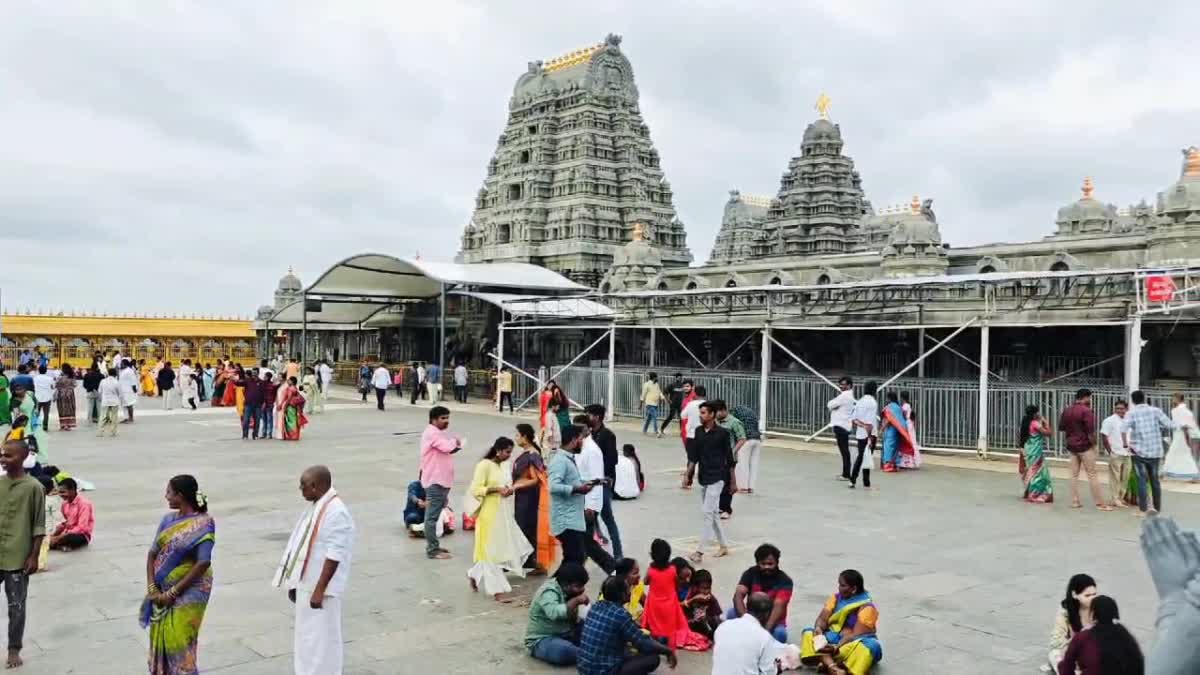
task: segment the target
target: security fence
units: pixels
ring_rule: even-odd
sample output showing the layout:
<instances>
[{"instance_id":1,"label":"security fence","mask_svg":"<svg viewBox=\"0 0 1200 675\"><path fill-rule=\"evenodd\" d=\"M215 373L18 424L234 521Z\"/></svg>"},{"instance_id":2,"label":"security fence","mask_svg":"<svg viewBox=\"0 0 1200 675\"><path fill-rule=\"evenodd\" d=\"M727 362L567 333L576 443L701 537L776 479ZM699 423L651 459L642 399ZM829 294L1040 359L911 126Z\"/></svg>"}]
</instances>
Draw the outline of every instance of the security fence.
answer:
<instances>
[{"instance_id":1,"label":"security fence","mask_svg":"<svg viewBox=\"0 0 1200 675\"><path fill-rule=\"evenodd\" d=\"M917 442L923 446L973 450L978 446L978 381L920 378L901 378L888 386L889 391L908 391L916 416ZM1078 385L1019 385L1002 382L988 382L988 445L992 451L1016 450L1017 429L1028 405L1036 405L1056 428L1059 413L1073 402ZM823 430L830 420L826 403L837 394L831 386L815 376L772 373L767 384L767 431L807 435ZM742 405L759 412L759 374L722 371L682 371L685 378L705 386L708 399L722 399L731 406ZM607 368L573 367L555 378L557 382L576 403L607 402ZM615 370L613 414L628 417L640 417L639 402L646 371ZM1092 405L1099 421L1111 413L1114 402L1127 397L1123 387L1092 386ZM1172 390L1144 389L1149 403L1169 411ZM534 393L537 383L517 375L513 386L518 403ZM1059 434L1049 444L1055 456L1066 453ZM659 374L664 388L676 370ZM856 395L868 378L855 377ZM1200 391L1185 391L1189 399L1200 398ZM665 407L659 411L660 421L666 414Z\"/></svg>"}]
</instances>

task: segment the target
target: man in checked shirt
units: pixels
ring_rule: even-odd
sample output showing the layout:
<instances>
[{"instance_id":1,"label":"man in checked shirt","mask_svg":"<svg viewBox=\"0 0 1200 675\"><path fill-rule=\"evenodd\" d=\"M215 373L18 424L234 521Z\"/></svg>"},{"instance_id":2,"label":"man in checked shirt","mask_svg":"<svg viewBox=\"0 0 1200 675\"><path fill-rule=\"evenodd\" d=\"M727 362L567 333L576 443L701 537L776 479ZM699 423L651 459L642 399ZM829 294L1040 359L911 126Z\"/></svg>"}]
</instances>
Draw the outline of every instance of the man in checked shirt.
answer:
<instances>
[{"instance_id":1,"label":"man in checked shirt","mask_svg":"<svg viewBox=\"0 0 1200 675\"><path fill-rule=\"evenodd\" d=\"M1131 393L1133 408L1126 414L1121 427L1122 432L1127 434L1128 443L1138 480L1138 493L1139 517L1157 514L1161 508L1161 488L1159 476L1159 465L1164 455L1163 442L1163 434L1176 428L1174 422L1161 409L1145 404L1145 394L1138 390ZM1147 510L1147 483L1151 491L1153 507Z\"/></svg>"}]
</instances>

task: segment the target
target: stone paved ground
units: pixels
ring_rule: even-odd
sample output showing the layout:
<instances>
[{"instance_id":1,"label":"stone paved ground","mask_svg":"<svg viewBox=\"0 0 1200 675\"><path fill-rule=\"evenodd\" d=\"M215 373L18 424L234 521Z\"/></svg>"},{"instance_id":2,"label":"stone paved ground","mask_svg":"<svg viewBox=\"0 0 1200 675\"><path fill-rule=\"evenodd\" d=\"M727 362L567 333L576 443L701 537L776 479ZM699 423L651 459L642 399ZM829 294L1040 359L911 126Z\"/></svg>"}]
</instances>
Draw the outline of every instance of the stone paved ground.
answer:
<instances>
[{"instance_id":1,"label":"stone paved ground","mask_svg":"<svg viewBox=\"0 0 1200 675\"><path fill-rule=\"evenodd\" d=\"M294 518L303 505L296 489L298 474L307 464L328 463L360 529L351 590L346 600L347 674L552 672L529 661L520 647L526 613L470 593L464 576L471 556L472 536L458 533L445 540L457 557L449 562L427 562L421 544L403 536L399 518L406 484L416 473L416 436L425 421L426 410L398 404L385 413L348 401L315 419L301 443L240 442L231 412L220 410L145 417L115 440L95 440L87 430L51 434L53 458L64 467L96 483L97 535L89 551L52 555L50 572L32 579L24 672L30 675L76 673L127 675L144 671L145 636L134 619L144 584L145 552L163 510L163 486L171 474L189 472L198 475L218 522L216 589L205 620L200 657L204 672L225 675L290 673L291 605L268 583ZM1156 599L1137 546L1138 523L1130 514L1067 509L1063 481L1055 485L1062 502L1046 508L1020 503L1016 474L929 465L918 474L878 477L879 492L850 491L832 479L832 456L768 446L759 496L738 498L726 531L736 544L733 556L708 566L726 603L740 572L752 563L752 547L765 540L783 548L783 567L797 581L790 624L801 627L811 621L842 567L859 568L882 610L883 673L1035 673L1053 614L1069 574L1087 570L1121 603L1122 613L1144 644L1151 636ZM645 564L650 538L664 535L681 551L698 532L696 496L675 486L681 455L677 440L647 440L620 424L618 438L638 442L651 489L641 499L616 505L627 549ZM477 411L456 413L452 425L471 441L457 468L459 495L487 441L511 432L512 420ZM1193 527L1200 519L1200 498L1169 492L1166 510ZM687 654L677 673L708 673L709 656ZM524 581L517 590L527 597L539 582Z\"/></svg>"}]
</instances>

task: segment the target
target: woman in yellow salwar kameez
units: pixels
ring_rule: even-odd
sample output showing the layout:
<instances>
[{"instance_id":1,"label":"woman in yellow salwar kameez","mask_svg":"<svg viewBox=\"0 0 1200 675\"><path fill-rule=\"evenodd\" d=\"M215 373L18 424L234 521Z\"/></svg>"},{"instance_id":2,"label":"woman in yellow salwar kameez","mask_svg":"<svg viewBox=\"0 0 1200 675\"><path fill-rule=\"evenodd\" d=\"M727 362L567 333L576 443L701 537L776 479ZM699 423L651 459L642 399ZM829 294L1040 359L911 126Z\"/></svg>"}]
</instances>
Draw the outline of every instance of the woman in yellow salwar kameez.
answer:
<instances>
[{"instance_id":1,"label":"woman in yellow salwar kameez","mask_svg":"<svg viewBox=\"0 0 1200 675\"><path fill-rule=\"evenodd\" d=\"M506 577L506 572L525 577L524 562L533 550L517 525L514 516L511 464L509 460L515 443L509 438L499 437L475 468L469 491L470 496L479 501L475 524L474 566L467 573L473 591L478 591L481 584L484 591L498 601L508 602L504 594L513 591Z\"/></svg>"},{"instance_id":2,"label":"woman in yellow salwar kameez","mask_svg":"<svg viewBox=\"0 0 1200 675\"><path fill-rule=\"evenodd\" d=\"M821 666L829 672L838 675L866 675L882 658L882 648L876 634L879 613L864 585L864 579L859 571L851 569L842 572L838 578L838 591L830 596L818 616L813 627L803 629L801 643L801 663L810 666Z\"/></svg>"},{"instance_id":3,"label":"woman in yellow salwar kameez","mask_svg":"<svg viewBox=\"0 0 1200 675\"><path fill-rule=\"evenodd\" d=\"M157 390L156 379L153 366L143 360L139 362L140 386L142 395L151 397L156 396Z\"/></svg>"}]
</instances>

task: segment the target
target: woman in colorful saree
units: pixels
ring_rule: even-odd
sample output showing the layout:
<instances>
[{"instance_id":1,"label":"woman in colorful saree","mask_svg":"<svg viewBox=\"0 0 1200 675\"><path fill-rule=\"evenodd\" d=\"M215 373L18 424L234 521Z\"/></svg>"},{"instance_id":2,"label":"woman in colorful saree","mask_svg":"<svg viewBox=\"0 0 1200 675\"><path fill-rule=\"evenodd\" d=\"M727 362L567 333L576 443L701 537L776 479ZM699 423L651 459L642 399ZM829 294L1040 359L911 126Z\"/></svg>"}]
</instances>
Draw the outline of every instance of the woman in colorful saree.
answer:
<instances>
[{"instance_id":1,"label":"woman in colorful saree","mask_svg":"<svg viewBox=\"0 0 1200 675\"><path fill-rule=\"evenodd\" d=\"M222 399L222 406L238 406L238 414L240 420L242 413L242 408L238 404L238 383L243 382L244 372L240 365L235 368L231 363L226 368L225 386Z\"/></svg>"},{"instance_id":2,"label":"woman in colorful saree","mask_svg":"<svg viewBox=\"0 0 1200 675\"><path fill-rule=\"evenodd\" d=\"M539 428L544 428L546 424L546 419L548 412L552 413L550 404L554 397L554 393L557 387L555 380L549 380L539 395Z\"/></svg>"},{"instance_id":3,"label":"woman in colorful saree","mask_svg":"<svg viewBox=\"0 0 1200 675\"><path fill-rule=\"evenodd\" d=\"M211 404L212 407L221 407L224 405L223 400L228 378L227 371L223 361L218 361L216 368L212 369Z\"/></svg>"},{"instance_id":4,"label":"woman in colorful saree","mask_svg":"<svg viewBox=\"0 0 1200 675\"><path fill-rule=\"evenodd\" d=\"M916 468L915 459L915 445L909 431L907 421L896 392L888 391L886 395L886 403L881 414L882 444L882 463L884 472L897 472L897 462L910 465L908 468Z\"/></svg>"},{"instance_id":5,"label":"woman in colorful saree","mask_svg":"<svg viewBox=\"0 0 1200 675\"><path fill-rule=\"evenodd\" d=\"M149 654L148 663L150 675L193 675L198 673L197 650L199 632L213 586L211 559L215 538L215 521L207 513L207 499L199 492L196 479L189 475L178 475L169 480L165 496L172 511L162 519L147 558L147 594L141 609L140 618L141 626L149 628Z\"/></svg>"},{"instance_id":6,"label":"woman in colorful saree","mask_svg":"<svg viewBox=\"0 0 1200 675\"><path fill-rule=\"evenodd\" d=\"M915 469L920 467L921 461L921 455L916 427L917 415L912 405L910 391L901 391L899 396L902 409L912 443L913 455L901 455L898 460L898 469Z\"/></svg>"},{"instance_id":7,"label":"woman in colorful saree","mask_svg":"<svg viewBox=\"0 0 1200 675\"><path fill-rule=\"evenodd\" d=\"M12 422L11 407L9 378L5 375L3 365L0 363L0 426L8 425Z\"/></svg>"},{"instance_id":8,"label":"woman in colorful saree","mask_svg":"<svg viewBox=\"0 0 1200 675\"><path fill-rule=\"evenodd\" d=\"M842 571L838 578L838 591L829 597L816 619L814 626L803 630L801 642L801 661L804 665L821 667L825 671L840 675L865 675L882 659L882 647L876 635L879 612L865 588L862 574L855 569Z\"/></svg>"},{"instance_id":9,"label":"woman in colorful saree","mask_svg":"<svg viewBox=\"0 0 1200 675\"><path fill-rule=\"evenodd\" d=\"M572 425L570 410L570 399L562 388L556 385L553 398L550 404L550 408L556 411L555 413L560 431Z\"/></svg>"},{"instance_id":10,"label":"woman in colorful saree","mask_svg":"<svg viewBox=\"0 0 1200 675\"><path fill-rule=\"evenodd\" d=\"M1024 484L1023 500L1033 503L1053 503L1053 489L1051 477L1045 461L1046 444L1045 439L1054 433L1048 421L1039 412L1037 405L1028 405L1018 430L1018 442L1023 450L1019 457L1019 471Z\"/></svg>"},{"instance_id":11,"label":"woman in colorful saree","mask_svg":"<svg viewBox=\"0 0 1200 675\"><path fill-rule=\"evenodd\" d=\"M514 457L512 469L515 519L523 534L535 550L525 562L525 568L532 570L529 574L544 575L553 566L557 541L550 533L550 498L548 488L548 473L540 448L534 441L534 431L531 425L523 423L516 425L518 453Z\"/></svg>"},{"instance_id":12,"label":"woman in colorful saree","mask_svg":"<svg viewBox=\"0 0 1200 675\"><path fill-rule=\"evenodd\" d=\"M282 402L283 407L282 440L299 441L301 436L301 429L309 422L304 414L306 399L297 386L297 381L295 377L290 377L285 397Z\"/></svg>"},{"instance_id":13,"label":"woman in colorful saree","mask_svg":"<svg viewBox=\"0 0 1200 675\"><path fill-rule=\"evenodd\" d=\"M62 364L61 373L54 383L56 404L60 429L64 431L72 430L76 425L76 398L75 391L76 387L75 370L68 364Z\"/></svg>"}]
</instances>

